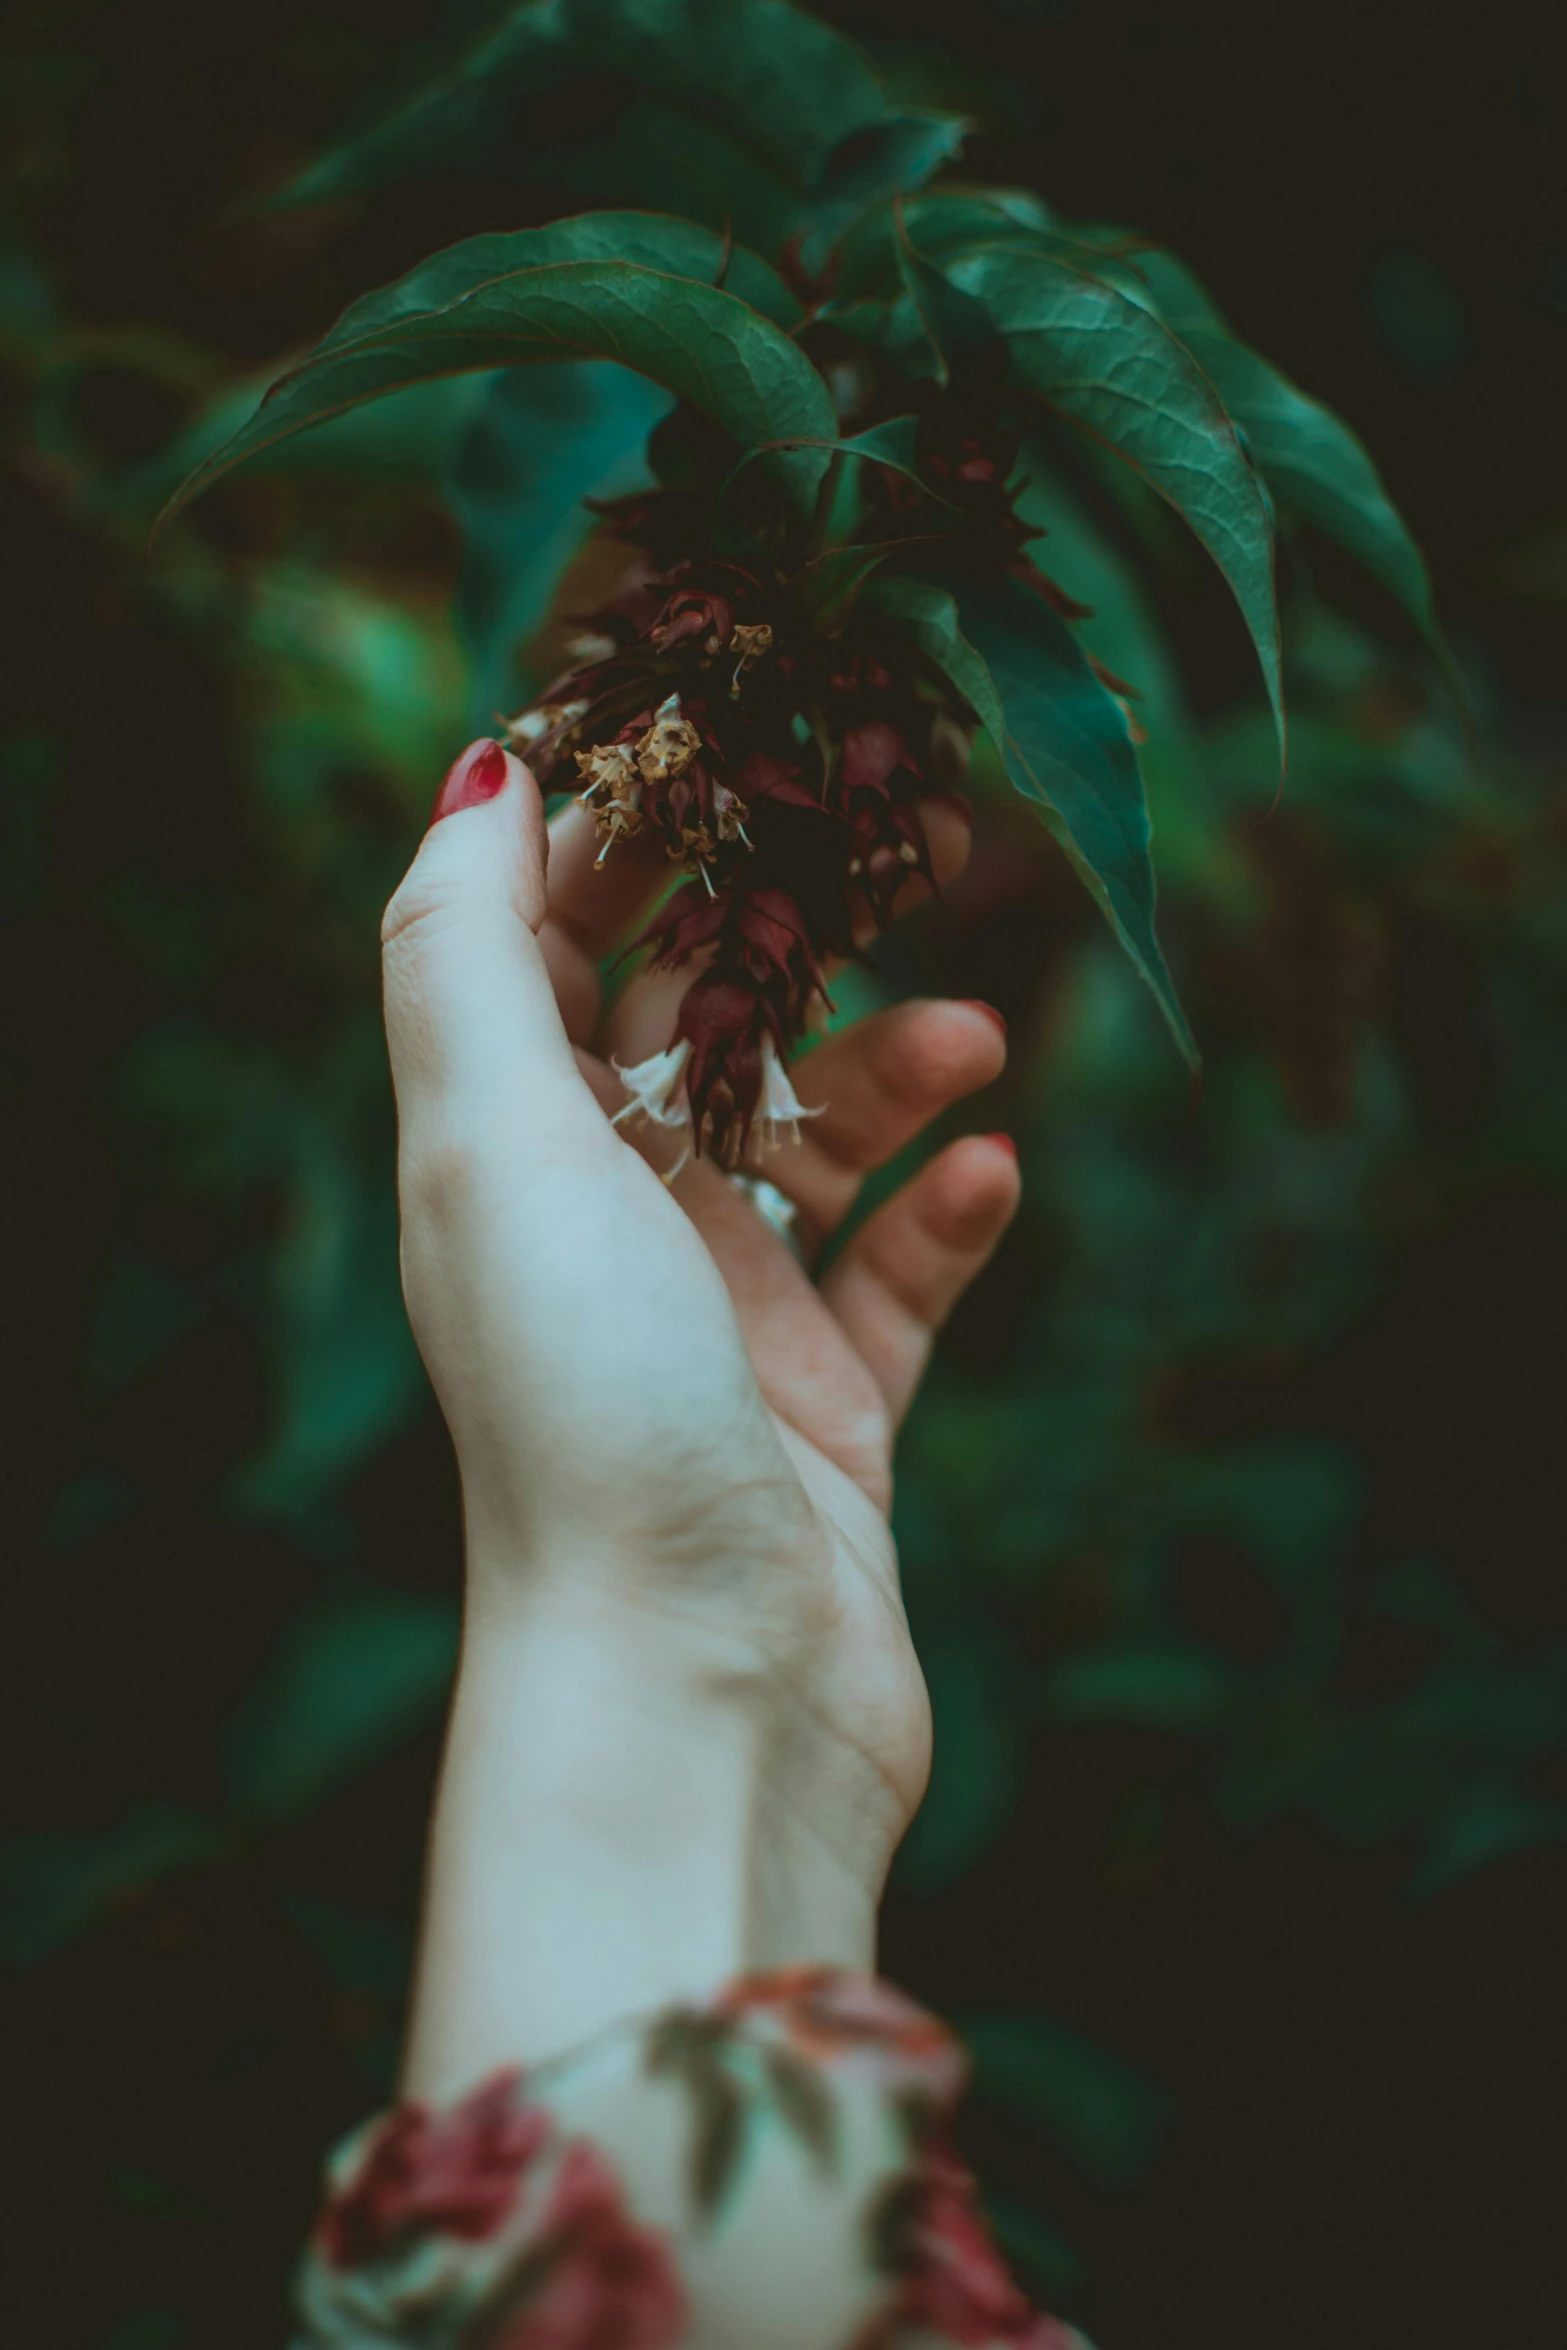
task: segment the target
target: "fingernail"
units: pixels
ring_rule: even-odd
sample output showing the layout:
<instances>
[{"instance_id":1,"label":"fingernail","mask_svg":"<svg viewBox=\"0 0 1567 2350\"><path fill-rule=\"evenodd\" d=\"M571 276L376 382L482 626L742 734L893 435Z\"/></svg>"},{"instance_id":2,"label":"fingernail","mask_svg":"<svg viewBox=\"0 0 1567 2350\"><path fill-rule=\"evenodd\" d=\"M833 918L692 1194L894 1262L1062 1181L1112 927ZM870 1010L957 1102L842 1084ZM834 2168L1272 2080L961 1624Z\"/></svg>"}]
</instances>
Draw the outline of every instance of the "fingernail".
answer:
<instances>
[{"instance_id":1,"label":"fingernail","mask_svg":"<svg viewBox=\"0 0 1567 2350\"><path fill-rule=\"evenodd\" d=\"M1007 1036L1008 1026L1005 1016L995 1007L980 999L955 999L968 1008L973 1009L982 1014L992 1022L1003 1038Z\"/></svg>"},{"instance_id":2,"label":"fingernail","mask_svg":"<svg viewBox=\"0 0 1567 2350\"><path fill-rule=\"evenodd\" d=\"M1015 1159L1018 1155L1016 1141L1008 1134L998 1131L982 1138L1001 1146Z\"/></svg>"},{"instance_id":3,"label":"fingernail","mask_svg":"<svg viewBox=\"0 0 1567 2350\"><path fill-rule=\"evenodd\" d=\"M481 738L470 745L451 767L438 792L430 821L431 826L453 813L494 799L506 784L508 770L505 753L499 744L488 738Z\"/></svg>"}]
</instances>

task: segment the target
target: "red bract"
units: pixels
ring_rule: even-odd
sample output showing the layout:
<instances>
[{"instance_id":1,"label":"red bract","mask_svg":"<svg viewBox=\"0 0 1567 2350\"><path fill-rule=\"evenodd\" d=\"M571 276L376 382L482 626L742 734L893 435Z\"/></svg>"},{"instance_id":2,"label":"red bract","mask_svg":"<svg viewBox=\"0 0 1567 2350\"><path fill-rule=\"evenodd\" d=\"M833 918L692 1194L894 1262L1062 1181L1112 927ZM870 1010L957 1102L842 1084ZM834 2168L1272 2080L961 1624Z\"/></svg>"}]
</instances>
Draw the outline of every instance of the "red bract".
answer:
<instances>
[{"instance_id":1,"label":"red bract","mask_svg":"<svg viewBox=\"0 0 1567 2350\"><path fill-rule=\"evenodd\" d=\"M700 1154L706 1133L717 1155L727 1164L737 1164L743 1153L762 1097L764 1074L763 1046L770 1039L776 1047L784 1040L776 1013L754 982L732 976L716 966L696 980L684 996L677 1019L676 1041L688 1040L693 1048L686 1081L693 1122L693 1148Z\"/></svg>"},{"instance_id":2,"label":"red bract","mask_svg":"<svg viewBox=\"0 0 1567 2350\"><path fill-rule=\"evenodd\" d=\"M692 639L698 640L703 650L716 654L730 641L734 613L729 597L695 590L681 590L668 597L648 634L650 642L659 653L667 653L677 645Z\"/></svg>"},{"instance_id":3,"label":"red bract","mask_svg":"<svg viewBox=\"0 0 1567 2350\"><path fill-rule=\"evenodd\" d=\"M627 2213L615 2173L595 2148L578 2142L567 2149L541 2223L541 2234L554 2253L541 2290L530 2290L525 2306L493 2336L494 2350L669 2350L683 2336L688 2316L685 2292L664 2238L636 2225Z\"/></svg>"},{"instance_id":4,"label":"red bract","mask_svg":"<svg viewBox=\"0 0 1567 2350\"><path fill-rule=\"evenodd\" d=\"M910 761L907 742L901 731L885 720L875 719L847 730L842 745L840 772L843 789L851 794L873 791L885 794L889 791L894 777L905 771L913 781L918 779Z\"/></svg>"},{"instance_id":5,"label":"red bract","mask_svg":"<svg viewBox=\"0 0 1567 2350\"><path fill-rule=\"evenodd\" d=\"M822 804L820 796L809 788L799 767L765 752L753 752L747 759L740 773L739 790L749 805L763 801L820 811Z\"/></svg>"},{"instance_id":6,"label":"red bract","mask_svg":"<svg viewBox=\"0 0 1567 2350\"><path fill-rule=\"evenodd\" d=\"M414 2231L440 2231L467 2241L480 2241L497 2232L514 2206L524 2172L547 2140L552 2126L547 2112L518 2104L519 2070L496 2074L448 2114L436 2117L420 2104L403 2105L381 2122L351 2186L328 2201L320 2220L319 2241L324 2259L338 2268L379 2259Z\"/></svg>"}]
</instances>

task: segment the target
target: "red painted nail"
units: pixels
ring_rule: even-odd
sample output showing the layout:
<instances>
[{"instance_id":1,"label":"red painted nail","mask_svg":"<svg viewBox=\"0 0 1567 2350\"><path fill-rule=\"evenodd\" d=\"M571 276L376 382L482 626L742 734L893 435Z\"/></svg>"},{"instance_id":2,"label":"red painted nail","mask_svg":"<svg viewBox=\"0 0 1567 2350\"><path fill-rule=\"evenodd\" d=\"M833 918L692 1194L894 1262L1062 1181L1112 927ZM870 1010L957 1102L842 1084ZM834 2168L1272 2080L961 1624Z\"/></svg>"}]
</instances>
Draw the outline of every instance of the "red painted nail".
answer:
<instances>
[{"instance_id":1,"label":"red painted nail","mask_svg":"<svg viewBox=\"0 0 1567 2350\"><path fill-rule=\"evenodd\" d=\"M1003 1037L1007 1036L1008 1026L1005 1016L995 1007L979 999L956 999L962 1004L981 1013L991 1021Z\"/></svg>"},{"instance_id":2,"label":"red painted nail","mask_svg":"<svg viewBox=\"0 0 1567 2350\"><path fill-rule=\"evenodd\" d=\"M1010 1135L1003 1132L996 1131L983 1138L993 1143L1002 1146L1015 1160L1018 1154L1016 1142Z\"/></svg>"},{"instance_id":3,"label":"red painted nail","mask_svg":"<svg viewBox=\"0 0 1567 2350\"><path fill-rule=\"evenodd\" d=\"M499 794L506 782L508 773L506 755L499 744L488 738L482 738L469 746L451 767L438 792L430 821L431 826L453 813L489 801Z\"/></svg>"}]
</instances>

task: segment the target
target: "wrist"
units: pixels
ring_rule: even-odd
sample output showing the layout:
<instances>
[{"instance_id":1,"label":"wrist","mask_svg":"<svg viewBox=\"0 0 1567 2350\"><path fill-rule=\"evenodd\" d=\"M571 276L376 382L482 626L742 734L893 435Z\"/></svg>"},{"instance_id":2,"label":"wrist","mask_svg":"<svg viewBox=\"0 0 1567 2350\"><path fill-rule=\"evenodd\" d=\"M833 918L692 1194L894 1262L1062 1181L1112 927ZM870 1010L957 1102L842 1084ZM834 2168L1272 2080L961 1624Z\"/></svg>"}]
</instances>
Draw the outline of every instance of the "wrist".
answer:
<instances>
[{"instance_id":1,"label":"wrist","mask_svg":"<svg viewBox=\"0 0 1567 2350\"><path fill-rule=\"evenodd\" d=\"M736 1974L807 1960L865 1969L873 1964L875 1909L892 1841L855 1815L861 1785L832 1786L854 1764L817 1749L815 1727L773 1665L743 1640L632 1601L575 1591L552 1596L547 1578L527 1598L473 1591L432 1836L426 1922L407 2067L411 2093L449 2094L497 2063L541 2058L636 2010L701 1996ZM823 1833L819 1810L824 1796L850 1834Z\"/></svg>"}]
</instances>

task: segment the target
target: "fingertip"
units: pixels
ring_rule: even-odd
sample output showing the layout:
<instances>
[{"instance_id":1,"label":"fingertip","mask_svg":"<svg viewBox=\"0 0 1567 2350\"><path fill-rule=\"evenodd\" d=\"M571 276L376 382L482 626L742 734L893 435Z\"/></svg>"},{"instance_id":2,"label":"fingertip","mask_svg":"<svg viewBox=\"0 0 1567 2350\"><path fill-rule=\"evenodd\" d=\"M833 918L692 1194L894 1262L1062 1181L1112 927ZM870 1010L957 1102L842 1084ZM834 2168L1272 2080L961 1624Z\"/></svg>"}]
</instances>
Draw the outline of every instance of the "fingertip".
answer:
<instances>
[{"instance_id":1,"label":"fingertip","mask_svg":"<svg viewBox=\"0 0 1567 2350\"><path fill-rule=\"evenodd\" d=\"M930 1222L935 1236L948 1246L963 1251L989 1250L1012 1219L1021 1201L1022 1183L1015 1142L1003 1132L964 1137L948 1146L931 1165Z\"/></svg>"},{"instance_id":2,"label":"fingertip","mask_svg":"<svg viewBox=\"0 0 1567 2350\"><path fill-rule=\"evenodd\" d=\"M437 793L430 821L417 853L387 909L381 936L386 946L423 918L501 895L528 928L537 931L545 909L548 847L541 794L532 772L516 755L487 737L468 745L449 770Z\"/></svg>"}]
</instances>

